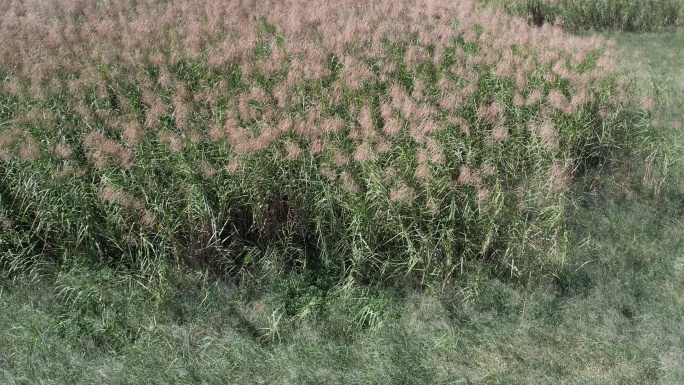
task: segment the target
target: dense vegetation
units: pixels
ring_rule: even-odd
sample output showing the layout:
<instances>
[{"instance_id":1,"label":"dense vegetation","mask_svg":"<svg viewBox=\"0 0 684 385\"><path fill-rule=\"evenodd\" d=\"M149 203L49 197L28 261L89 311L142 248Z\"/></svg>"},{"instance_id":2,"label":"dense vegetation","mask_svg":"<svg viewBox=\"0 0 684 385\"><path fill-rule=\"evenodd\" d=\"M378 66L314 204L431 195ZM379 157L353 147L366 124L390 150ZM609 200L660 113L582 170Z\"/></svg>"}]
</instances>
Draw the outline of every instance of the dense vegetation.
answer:
<instances>
[{"instance_id":1,"label":"dense vegetation","mask_svg":"<svg viewBox=\"0 0 684 385\"><path fill-rule=\"evenodd\" d=\"M214 2L87 3L6 4L3 11L2 94L2 262L6 269L21 269L37 258L65 261L83 259L140 268L155 276L162 261L210 268L222 274L282 274L315 268L337 280L375 281L395 278L422 283L443 283L481 266L516 278L536 275L563 260L565 209L572 180L605 162L619 148L632 147L646 132L646 114L653 106L649 95L636 95L634 74L621 73L601 38L577 38L545 23L541 29L496 11L479 8L473 3L377 2L311 6L308 2L231 2L231 12Z\"/></svg>"},{"instance_id":2,"label":"dense vegetation","mask_svg":"<svg viewBox=\"0 0 684 385\"><path fill-rule=\"evenodd\" d=\"M534 24L540 26L544 23L554 23L562 26L567 30L576 32L590 30L612 30L632 32L654 31L668 27L680 26L684 19L684 2L680 0L652 0L648 1L604 0L518 0L501 2L497 0L492 0L503 5L509 12L522 16L527 16L529 21Z\"/></svg>"},{"instance_id":3,"label":"dense vegetation","mask_svg":"<svg viewBox=\"0 0 684 385\"><path fill-rule=\"evenodd\" d=\"M0 3L0 296L0 383L341 383L345 384L524 383L684 383L684 241L684 155L681 131L684 120L684 35L666 9L675 2L652 0L648 14L631 2L595 1L479 1L500 8L486 9L467 1L358 2L232 1L37 0ZM589 33L585 30L659 30L655 33Z\"/></svg>"}]
</instances>

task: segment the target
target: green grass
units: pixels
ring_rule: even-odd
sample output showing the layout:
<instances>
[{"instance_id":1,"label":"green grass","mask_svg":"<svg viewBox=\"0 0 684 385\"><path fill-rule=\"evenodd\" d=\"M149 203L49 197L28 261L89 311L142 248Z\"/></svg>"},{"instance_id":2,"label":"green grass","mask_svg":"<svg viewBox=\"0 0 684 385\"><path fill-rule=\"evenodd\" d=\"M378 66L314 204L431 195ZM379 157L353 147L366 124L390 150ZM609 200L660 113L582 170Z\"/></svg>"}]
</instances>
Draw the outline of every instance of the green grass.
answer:
<instances>
[{"instance_id":1,"label":"green grass","mask_svg":"<svg viewBox=\"0 0 684 385\"><path fill-rule=\"evenodd\" d=\"M348 384L515 383L652 383L675 384L684 380L684 323L684 262L683 215L672 214L679 204L655 205L635 199L588 201L577 220L576 236L581 239L572 251L568 269L527 289L485 278L471 280L461 288L440 292L419 292L366 288L324 290L301 282L283 281L236 287L207 279L205 275L185 272L171 285L151 293L154 283L138 281L127 271L73 269L56 277L5 283L0 301L0 343L6 347L0 354L2 383L331 383Z\"/></svg>"},{"instance_id":2,"label":"green grass","mask_svg":"<svg viewBox=\"0 0 684 385\"><path fill-rule=\"evenodd\" d=\"M567 29L575 32L588 30L601 31L611 30L616 31L639 32L657 31L667 27L680 26L684 15L684 3L680 0L655 0L645 1L623 0L520 0L510 1L488 0L506 9L513 14L528 18L529 22L539 25L546 23L561 23Z\"/></svg>"},{"instance_id":3,"label":"green grass","mask_svg":"<svg viewBox=\"0 0 684 385\"><path fill-rule=\"evenodd\" d=\"M266 268L259 274L241 271L240 280L224 279L214 271L194 270L169 259L134 259L120 261L83 257L49 261L39 258L1 272L0 280L0 384L235 383L426 384L443 383L504 384L516 383L675 384L684 383L684 176L681 130L673 129L684 117L683 32L669 31L656 34L613 34L621 60L645 70L652 78L657 95L654 117L657 124L645 162L641 151L626 159L614 159L604 167L600 178L578 188L567 225L568 240L563 263L554 264L527 282L492 275L484 266L443 287L434 283L420 290L410 283L386 286L356 282L352 276L341 282L312 270L298 273ZM26 261L35 247L10 260ZM28 240L18 237L1 241L24 245ZM110 207L109 214L126 216L124 211ZM44 186L29 186L38 194Z\"/></svg>"},{"instance_id":4,"label":"green grass","mask_svg":"<svg viewBox=\"0 0 684 385\"><path fill-rule=\"evenodd\" d=\"M684 57L681 53L684 48L681 29L670 29L657 33L635 33L611 34L607 36L615 41L617 47L624 51L621 56L634 63L636 67L648 72L654 80L654 87L659 100L658 109L654 112L657 125L661 125L681 130L684 123L684 110L683 106L684 98Z\"/></svg>"}]
</instances>

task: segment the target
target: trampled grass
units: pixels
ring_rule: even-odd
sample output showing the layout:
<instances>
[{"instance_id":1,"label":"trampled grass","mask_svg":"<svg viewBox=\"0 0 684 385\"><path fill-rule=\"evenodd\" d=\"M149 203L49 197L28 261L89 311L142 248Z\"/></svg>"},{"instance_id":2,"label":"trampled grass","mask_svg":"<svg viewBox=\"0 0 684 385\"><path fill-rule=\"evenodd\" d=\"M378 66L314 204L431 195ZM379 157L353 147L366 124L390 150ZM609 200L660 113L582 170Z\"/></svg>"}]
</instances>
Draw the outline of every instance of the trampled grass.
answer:
<instances>
[{"instance_id":1,"label":"trampled grass","mask_svg":"<svg viewBox=\"0 0 684 385\"><path fill-rule=\"evenodd\" d=\"M684 278L682 143L676 122L681 122L683 50L675 49L684 39L681 31L661 34L611 34L617 61L633 63L647 74L642 85L653 79L655 128L646 132L650 138L642 150L624 152L633 157L605 162L598 180L591 169L585 185L570 185L573 200L564 208L565 250L554 263L546 264L525 284L508 269L492 271L486 260L473 259L469 271L446 283L439 278L419 291L412 280L397 280L387 288L376 281L362 282L363 274L328 275L310 258L305 267L291 263L302 256L301 244L287 243L263 250L255 247L240 258L261 260L226 280L219 265L182 260L192 250L195 260L214 255L168 233L154 237L108 224L100 215L116 223L134 223L143 204L174 212L159 229L206 232L206 228L182 227L208 201L181 197L201 197L207 180L197 174L224 179L226 170L202 159L192 141L170 136L143 137L135 146L126 147L137 135L90 135L90 128L66 142L69 148L42 141L67 166L92 167L84 176L77 172L50 184L54 160L25 162L32 150L11 145L3 169L2 192L23 190L22 200L2 198L2 216L23 226L3 223L1 242L3 269L0 284L0 374L3 383L390 383L635 383L677 384L684 382L683 304ZM2 103L3 128L59 123L65 136L72 127L59 116L57 105L10 97ZM151 174L159 194L173 192L180 180L185 188L157 201L139 198L148 193L144 188L125 190L144 179L144 172L158 172L157 166L171 175L167 179ZM40 226L60 223L75 234L77 248L55 247L54 228ZM91 202L78 210L43 210L49 221L38 221L29 214L56 199L67 209L72 202ZM299 159L309 147L288 137L279 150ZM9 120L9 115L38 105L47 108L47 116L23 115L31 121ZM113 251L97 252L97 246L120 238ZM132 244L155 240L161 243L155 248L133 248ZM99 232L81 233L83 224L103 225ZM173 241L180 241L181 252L173 252ZM77 155L82 163L67 160ZM421 277L420 259L415 271ZM131 168L120 167L130 160Z\"/></svg>"}]
</instances>

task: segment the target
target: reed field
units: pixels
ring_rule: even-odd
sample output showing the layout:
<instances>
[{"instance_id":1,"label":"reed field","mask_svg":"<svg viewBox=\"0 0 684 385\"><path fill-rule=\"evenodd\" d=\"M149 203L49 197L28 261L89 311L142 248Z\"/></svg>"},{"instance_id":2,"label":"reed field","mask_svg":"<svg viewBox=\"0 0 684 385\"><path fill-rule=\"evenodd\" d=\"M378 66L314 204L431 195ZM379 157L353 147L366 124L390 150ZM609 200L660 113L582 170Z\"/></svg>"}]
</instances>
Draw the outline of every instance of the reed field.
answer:
<instances>
[{"instance_id":1,"label":"reed field","mask_svg":"<svg viewBox=\"0 0 684 385\"><path fill-rule=\"evenodd\" d=\"M258 1L254 0L136 1L11 0L0 5L0 183L0 346L0 383L678 383L684 379L684 346L681 327L684 270L682 152L684 34L679 30L681 3L674 0L651 1L653 12L634 2L526 1L501 4L495 1Z\"/></svg>"},{"instance_id":2,"label":"reed field","mask_svg":"<svg viewBox=\"0 0 684 385\"><path fill-rule=\"evenodd\" d=\"M510 1L487 0L487 2L499 4L511 13L519 16L528 17L528 21L539 26L545 23L551 23L563 25L565 29L576 32L590 30L610 30L632 32L645 32L661 30L668 27L680 27L684 21L684 3L680 0L652 0L648 1L620 0L519 0Z\"/></svg>"},{"instance_id":3,"label":"reed field","mask_svg":"<svg viewBox=\"0 0 684 385\"><path fill-rule=\"evenodd\" d=\"M647 114L654 104L649 94L638 94L639 75L620 71L601 38L577 38L549 25L538 28L498 11L482 9L470 2L431 5L422 3L324 6L294 1L290 3L167 3L44 3L30 7L12 3L5 10L2 82L3 233L6 269L21 269L41 258L67 263L78 258L134 267L156 276L165 262L211 268L222 274L284 274L303 269L322 269L326 275L359 281L391 280L445 283L483 264L497 273L526 279L562 261L568 189L574 179L599 166L616 151L648 136Z\"/></svg>"}]
</instances>

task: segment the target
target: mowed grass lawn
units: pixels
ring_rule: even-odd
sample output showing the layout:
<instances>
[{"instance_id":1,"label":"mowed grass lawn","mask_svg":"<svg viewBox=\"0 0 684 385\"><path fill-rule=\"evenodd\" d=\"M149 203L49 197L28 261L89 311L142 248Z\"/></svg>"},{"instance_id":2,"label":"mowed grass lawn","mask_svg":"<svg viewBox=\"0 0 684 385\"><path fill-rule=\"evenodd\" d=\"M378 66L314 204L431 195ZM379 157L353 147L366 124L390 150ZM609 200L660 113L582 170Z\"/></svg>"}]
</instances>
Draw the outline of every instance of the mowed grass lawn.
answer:
<instances>
[{"instance_id":1,"label":"mowed grass lawn","mask_svg":"<svg viewBox=\"0 0 684 385\"><path fill-rule=\"evenodd\" d=\"M397 384L481 383L684 384L684 197L681 126L684 114L684 32L670 31L650 34L611 34L621 58L651 74L657 95L654 117L663 138L659 153L670 161L649 165L648 160L616 166L576 202L570 231L565 267L526 286L475 275L458 285L421 291L354 284L328 287L311 277L262 277L235 287L206 274L172 266L157 279L110 268L37 266L32 273L2 280L0 292L0 383L21 384L45 383L64 384L190 383ZM652 175L667 175L662 183Z\"/></svg>"}]
</instances>

